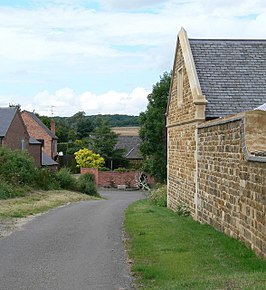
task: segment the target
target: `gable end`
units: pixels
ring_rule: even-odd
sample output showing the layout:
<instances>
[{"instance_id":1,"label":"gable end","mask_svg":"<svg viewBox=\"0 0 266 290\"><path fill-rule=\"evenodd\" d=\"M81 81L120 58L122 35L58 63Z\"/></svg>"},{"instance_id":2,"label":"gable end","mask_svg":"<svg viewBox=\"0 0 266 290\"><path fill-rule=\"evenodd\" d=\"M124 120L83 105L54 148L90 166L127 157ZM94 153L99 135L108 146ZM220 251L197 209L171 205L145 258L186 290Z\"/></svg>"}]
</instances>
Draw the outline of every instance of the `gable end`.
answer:
<instances>
[{"instance_id":1,"label":"gable end","mask_svg":"<svg viewBox=\"0 0 266 290\"><path fill-rule=\"evenodd\" d=\"M177 38L177 42L174 61L172 77L169 95L167 108L166 115L168 115L169 111L169 107L172 100L172 93L174 89L174 80L177 76L176 77L177 63L177 57L179 47L180 47L184 61L184 65L188 77L189 85L191 91L193 102L196 108L194 120L205 120L205 106L207 102L206 98L202 93L197 73L194 61L186 31L182 27Z\"/></svg>"}]
</instances>

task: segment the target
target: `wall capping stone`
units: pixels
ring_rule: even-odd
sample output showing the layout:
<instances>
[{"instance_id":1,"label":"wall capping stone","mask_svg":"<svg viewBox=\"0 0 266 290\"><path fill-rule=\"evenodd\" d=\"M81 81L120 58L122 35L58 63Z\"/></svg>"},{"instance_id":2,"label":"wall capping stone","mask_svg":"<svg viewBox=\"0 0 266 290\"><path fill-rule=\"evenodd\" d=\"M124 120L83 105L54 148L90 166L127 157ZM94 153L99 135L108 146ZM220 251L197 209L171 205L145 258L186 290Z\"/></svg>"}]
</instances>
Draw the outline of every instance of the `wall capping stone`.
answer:
<instances>
[{"instance_id":1,"label":"wall capping stone","mask_svg":"<svg viewBox=\"0 0 266 290\"><path fill-rule=\"evenodd\" d=\"M243 151L245 158L247 161L260 162L266 162L266 157L261 156L257 156L250 153L247 149L245 141L245 115L244 113L240 113L240 114L229 117L221 118L213 120L203 124L201 124L196 128L201 129L202 129L224 124L233 122L237 121L241 121L241 127L242 141L242 145Z\"/></svg>"},{"instance_id":2,"label":"wall capping stone","mask_svg":"<svg viewBox=\"0 0 266 290\"><path fill-rule=\"evenodd\" d=\"M247 148L245 140L245 118L243 117L241 121L241 125L242 139L242 147L245 158L247 161L258 162L262 162L266 163L266 157L253 155L247 150Z\"/></svg>"},{"instance_id":3,"label":"wall capping stone","mask_svg":"<svg viewBox=\"0 0 266 290\"><path fill-rule=\"evenodd\" d=\"M229 118L220 118L213 120L206 122L208 123L200 124L198 127L198 129L206 128L210 127L224 124L237 121L242 120L243 116L243 114L239 115L241 116L237 116L233 117L233 116Z\"/></svg>"}]
</instances>

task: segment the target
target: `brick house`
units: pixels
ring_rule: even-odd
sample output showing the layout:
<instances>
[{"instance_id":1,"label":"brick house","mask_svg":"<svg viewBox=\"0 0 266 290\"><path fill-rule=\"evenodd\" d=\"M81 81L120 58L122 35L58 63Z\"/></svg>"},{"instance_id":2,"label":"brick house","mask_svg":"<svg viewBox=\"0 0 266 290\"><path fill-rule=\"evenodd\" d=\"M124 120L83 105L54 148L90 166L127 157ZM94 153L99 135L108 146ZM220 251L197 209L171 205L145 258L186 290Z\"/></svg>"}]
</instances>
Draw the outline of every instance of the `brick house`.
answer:
<instances>
[{"instance_id":1,"label":"brick house","mask_svg":"<svg viewBox=\"0 0 266 290\"><path fill-rule=\"evenodd\" d=\"M262 111L250 111L263 105L266 101L266 40L228 40L206 39L188 39L186 31L182 28L178 35L170 92L166 114L168 163L167 165L168 207L176 211L179 204L185 204L190 210L193 217L197 220L211 224L218 229L234 237L242 240L260 255L266 257L266 236L262 234L266 229L265 218L266 204L258 201L258 198L265 201L266 187L266 159L263 155L266 150L266 113ZM258 148L261 156L252 155Z\"/></svg>"},{"instance_id":2,"label":"brick house","mask_svg":"<svg viewBox=\"0 0 266 290\"><path fill-rule=\"evenodd\" d=\"M0 108L0 147L5 147L9 148L13 150L17 149L18 150L27 150L34 159L37 166L41 166L41 143L34 139L35 138L30 138L29 134L21 116L20 110L17 108L10 107L6 108Z\"/></svg>"},{"instance_id":3,"label":"brick house","mask_svg":"<svg viewBox=\"0 0 266 290\"><path fill-rule=\"evenodd\" d=\"M20 114L19 109L11 107L13 108L0 108L0 145L4 147L9 147L7 148L13 149L28 150L29 146L29 141L30 137L27 131L26 127Z\"/></svg>"},{"instance_id":4,"label":"brick house","mask_svg":"<svg viewBox=\"0 0 266 290\"><path fill-rule=\"evenodd\" d=\"M49 157L54 160L56 158L57 154L57 142L58 138L55 134L55 127L53 122L52 130L48 129L34 113L26 111L23 111L21 114L30 136L34 138L43 144L43 152Z\"/></svg>"}]
</instances>

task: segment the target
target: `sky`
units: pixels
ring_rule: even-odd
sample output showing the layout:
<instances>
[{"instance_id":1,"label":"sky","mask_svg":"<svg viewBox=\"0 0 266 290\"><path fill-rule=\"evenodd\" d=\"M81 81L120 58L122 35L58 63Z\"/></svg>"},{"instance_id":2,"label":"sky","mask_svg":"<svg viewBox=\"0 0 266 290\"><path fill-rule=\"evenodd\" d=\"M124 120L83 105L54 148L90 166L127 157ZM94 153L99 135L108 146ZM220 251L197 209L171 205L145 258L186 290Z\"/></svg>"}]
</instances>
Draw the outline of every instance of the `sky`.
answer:
<instances>
[{"instance_id":1,"label":"sky","mask_svg":"<svg viewBox=\"0 0 266 290\"><path fill-rule=\"evenodd\" d=\"M266 0L97 0L0 0L0 108L12 104L20 104L22 109L36 112L48 116L71 116L80 111L84 111L86 115L101 114L120 114L137 115L146 110L147 96L165 71L170 71L173 65L177 34L183 26L190 38L237 38L266 39Z\"/></svg>"}]
</instances>

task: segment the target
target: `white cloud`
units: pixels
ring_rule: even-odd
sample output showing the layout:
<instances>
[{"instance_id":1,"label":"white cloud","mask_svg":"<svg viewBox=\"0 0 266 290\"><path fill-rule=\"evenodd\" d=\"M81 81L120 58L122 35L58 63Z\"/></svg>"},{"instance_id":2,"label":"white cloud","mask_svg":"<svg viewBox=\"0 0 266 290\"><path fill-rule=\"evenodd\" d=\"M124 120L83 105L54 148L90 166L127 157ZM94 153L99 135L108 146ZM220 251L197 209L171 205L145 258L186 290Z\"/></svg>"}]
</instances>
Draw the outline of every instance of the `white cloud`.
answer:
<instances>
[{"instance_id":1,"label":"white cloud","mask_svg":"<svg viewBox=\"0 0 266 290\"><path fill-rule=\"evenodd\" d=\"M116 9L121 10L125 9L126 10L133 9L137 9L137 10L154 7L156 5L161 5L168 1L166 0L126 0L128 1L120 0L100 0L99 2L101 3L102 7L110 9Z\"/></svg>"},{"instance_id":2,"label":"white cloud","mask_svg":"<svg viewBox=\"0 0 266 290\"><path fill-rule=\"evenodd\" d=\"M195 34L199 37L210 37L209 32L213 36L219 37L221 35L234 36L235 24L241 24L248 27L251 23L253 28L252 32L256 32L255 28L259 28L263 15L266 11L266 7L263 1L238 0L216 1L205 0L189 1L166 1L161 0L155 1L148 0L144 1L101 1L103 5L121 6L123 2L125 6L139 4L152 7L159 3L166 5L157 14L139 13L120 13L113 11L95 11L83 8L75 9L69 5L73 1L59 0L51 3L63 3L67 6L49 6L45 8L38 8L30 10L10 8L0 9L0 41L5 44L0 47L0 55L11 59L30 60L44 60L48 58L59 58L63 60L72 55L81 58L87 57L91 58L98 57L117 57L122 56L124 52L113 49L111 45L130 46L144 45L160 47L167 41L173 40L181 26L188 28L190 36ZM236 19L239 17L258 13L258 25L255 19ZM247 32L238 30L239 34L251 37L249 29Z\"/></svg>"},{"instance_id":3,"label":"white cloud","mask_svg":"<svg viewBox=\"0 0 266 290\"><path fill-rule=\"evenodd\" d=\"M78 94L73 90L69 88L66 88L58 90L53 93L49 93L48 91L43 91L39 93L28 103L22 103L22 109L31 111L35 111L41 114L50 116L52 108L54 115L65 116L71 116L80 111L84 111L87 115L100 114L118 114L139 115L140 111L145 111L147 104L147 96L151 91L137 86L131 93L119 92L112 90L100 95L96 95L88 91Z\"/></svg>"},{"instance_id":4,"label":"white cloud","mask_svg":"<svg viewBox=\"0 0 266 290\"><path fill-rule=\"evenodd\" d=\"M147 95L147 90L133 87L151 88L163 72L172 68L176 36L182 26L187 30L189 37L198 38L266 38L266 9L265 0L127 0L87 0L33 0L31 10L26 7L6 7L0 6L0 95L6 95L0 101L10 103L23 103L29 108L49 111L49 106L55 105L61 115L70 115L85 108L88 114L97 113L126 112L130 114L136 114L145 109L146 100L139 96ZM22 97L36 95L33 99ZM68 87L72 89L55 89ZM16 98L6 96L21 96ZM113 76L117 79L115 83Z\"/></svg>"}]
</instances>

